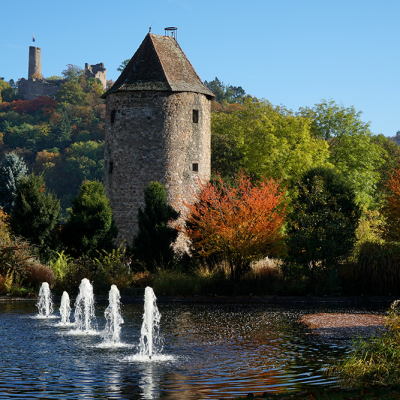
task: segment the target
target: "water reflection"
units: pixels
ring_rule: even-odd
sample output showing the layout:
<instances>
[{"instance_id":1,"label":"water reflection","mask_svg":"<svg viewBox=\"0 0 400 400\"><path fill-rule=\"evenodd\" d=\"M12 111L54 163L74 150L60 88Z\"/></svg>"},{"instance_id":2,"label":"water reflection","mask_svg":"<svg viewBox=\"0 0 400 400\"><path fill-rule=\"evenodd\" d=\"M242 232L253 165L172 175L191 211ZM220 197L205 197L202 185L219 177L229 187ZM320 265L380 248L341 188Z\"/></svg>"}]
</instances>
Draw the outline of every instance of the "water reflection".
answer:
<instances>
[{"instance_id":1,"label":"water reflection","mask_svg":"<svg viewBox=\"0 0 400 400\"><path fill-rule=\"evenodd\" d=\"M301 389L316 385L332 385L334 381L323 376L323 369L329 359L340 357L347 348L348 343L325 343L306 334L306 328L296 322L302 315L322 310L273 308L260 305L191 305L159 304L161 315L161 330L165 345L162 358L144 362L137 357L143 310L143 305L124 305L121 312L125 321L121 333L121 341L132 347L99 348L101 336L72 336L67 334L68 330L57 327L57 320L40 320L31 318L36 312L34 304L20 303L0 303L0 398L55 398L75 399L79 398L174 399L211 399L228 398L253 392L258 393L268 390L282 392L288 389ZM105 326L104 306L98 306L96 312L100 330ZM350 308L345 312L355 312Z\"/></svg>"}]
</instances>

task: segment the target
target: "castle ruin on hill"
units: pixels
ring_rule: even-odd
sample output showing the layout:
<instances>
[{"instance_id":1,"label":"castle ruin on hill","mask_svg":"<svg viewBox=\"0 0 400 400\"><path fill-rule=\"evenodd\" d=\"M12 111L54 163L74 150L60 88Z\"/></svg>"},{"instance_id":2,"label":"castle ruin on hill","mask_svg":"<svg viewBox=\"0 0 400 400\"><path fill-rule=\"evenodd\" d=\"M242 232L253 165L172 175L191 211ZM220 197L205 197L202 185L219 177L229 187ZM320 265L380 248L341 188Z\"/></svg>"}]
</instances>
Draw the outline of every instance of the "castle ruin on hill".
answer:
<instances>
[{"instance_id":1,"label":"castle ruin on hill","mask_svg":"<svg viewBox=\"0 0 400 400\"><path fill-rule=\"evenodd\" d=\"M42 77L41 54L41 48L33 46L29 46L28 79L23 78L19 80L18 85L19 94L26 100L30 100L42 96L54 96L59 89L61 84L65 82L65 80L47 80ZM92 65L85 63L84 75L88 78L92 77L100 80L104 91L106 89L106 70L103 63Z\"/></svg>"},{"instance_id":2,"label":"castle ruin on hill","mask_svg":"<svg viewBox=\"0 0 400 400\"><path fill-rule=\"evenodd\" d=\"M212 92L205 86L173 36L162 36L149 33L115 83L102 97L106 99L105 162L104 185L114 213L114 217L119 231L118 242L125 240L130 245L138 228L137 216L139 207L144 206L144 190L150 181L158 181L166 187L168 203L180 212L184 209L183 201L188 201L192 189L196 187L198 178L208 181L211 171L211 132L210 128Z\"/></svg>"}]
</instances>

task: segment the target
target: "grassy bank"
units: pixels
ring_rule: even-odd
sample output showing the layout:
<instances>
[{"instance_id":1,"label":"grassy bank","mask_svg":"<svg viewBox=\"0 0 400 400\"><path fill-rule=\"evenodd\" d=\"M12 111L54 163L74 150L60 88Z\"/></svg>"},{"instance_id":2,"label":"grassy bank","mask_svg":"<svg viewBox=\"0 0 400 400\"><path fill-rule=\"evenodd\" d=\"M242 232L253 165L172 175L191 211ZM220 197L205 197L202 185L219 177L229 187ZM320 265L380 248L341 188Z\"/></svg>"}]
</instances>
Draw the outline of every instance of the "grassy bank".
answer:
<instances>
[{"instance_id":1,"label":"grassy bank","mask_svg":"<svg viewBox=\"0 0 400 400\"><path fill-rule=\"evenodd\" d=\"M341 388L313 390L298 392L293 392L281 394L268 393L258 394L256 393L248 395L244 397L238 397L234 399L237 400L260 399L281 400L287 400L291 399L306 400L355 400L362 399L367 400L390 399L400 399L400 386L395 387L377 388L355 389L339 389Z\"/></svg>"}]
</instances>

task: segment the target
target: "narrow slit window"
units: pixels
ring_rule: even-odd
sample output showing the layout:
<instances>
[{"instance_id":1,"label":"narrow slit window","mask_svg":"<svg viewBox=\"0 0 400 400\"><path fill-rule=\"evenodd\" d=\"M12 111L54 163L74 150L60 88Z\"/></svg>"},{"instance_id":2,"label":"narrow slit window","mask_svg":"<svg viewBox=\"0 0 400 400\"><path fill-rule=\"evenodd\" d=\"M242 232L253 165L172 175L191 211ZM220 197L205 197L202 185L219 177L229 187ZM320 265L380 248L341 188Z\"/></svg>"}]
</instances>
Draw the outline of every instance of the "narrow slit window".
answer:
<instances>
[{"instance_id":1,"label":"narrow slit window","mask_svg":"<svg viewBox=\"0 0 400 400\"><path fill-rule=\"evenodd\" d=\"M113 161L109 161L108 170L108 171L110 174L113 173Z\"/></svg>"},{"instance_id":2,"label":"narrow slit window","mask_svg":"<svg viewBox=\"0 0 400 400\"><path fill-rule=\"evenodd\" d=\"M111 124L113 124L115 122L116 110L112 110L111 112L110 119Z\"/></svg>"},{"instance_id":3,"label":"narrow slit window","mask_svg":"<svg viewBox=\"0 0 400 400\"><path fill-rule=\"evenodd\" d=\"M197 110L193 110L193 123L198 123L199 119L199 111Z\"/></svg>"},{"instance_id":4,"label":"narrow slit window","mask_svg":"<svg viewBox=\"0 0 400 400\"><path fill-rule=\"evenodd\" d=\"M192 171L194 172L198 172L198 163L193 163L192 166Z\"/></svg>"}]
</instances>

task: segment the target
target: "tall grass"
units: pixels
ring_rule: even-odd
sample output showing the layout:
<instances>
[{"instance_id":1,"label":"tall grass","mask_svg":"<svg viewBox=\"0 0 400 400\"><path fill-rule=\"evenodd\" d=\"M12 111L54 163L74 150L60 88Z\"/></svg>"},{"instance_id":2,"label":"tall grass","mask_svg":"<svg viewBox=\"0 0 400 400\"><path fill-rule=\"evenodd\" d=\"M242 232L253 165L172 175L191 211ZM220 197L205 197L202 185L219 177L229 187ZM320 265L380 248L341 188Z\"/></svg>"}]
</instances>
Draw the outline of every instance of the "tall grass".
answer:
<instances>
[{"instance_id":1,"label":"tall grass","mask_svg":"<svg viewBox=\"0 0 400 400\"><path fill-rule=\"evenodd\" d=\"M217 268L211 270L204 265L199 267L194 272L188 273L177 270L167 270L159 269L154 275L153 288L157 294L180 295L186 296L191 295L251 295L249 294L258 295L276 294L284 285L283 278L280 270L280 266L270 262L271 263L256 264L239 280L232 280L230 276L230 270L224 263L220 263Z\"/></svg>"},{"instance_id":2,"label":"tall grass","mask_svg":"<svg viewBox=\"0 0 400 400\"><path fill-rule=\"evenodd\" d=\"M400 293L400 244L394 243L365 242L360 247L357 260L353 266L354 270L354 277L360 289L365 293L377 295L397 294Z\"/></svg>"},{"instance_id":3,"label":"tall grass","mask_svg":"<svg viewBox=\"0 0 400 400\"><path fill-rule=\"evenodd\" d=\"M342 384L348 387L362 387L368 385L378 385L383 386L396 385L400 385L400 317L398 308L399 300L392 304L386 322L386 331L380 336L375 336L368 339L357 338L353 343L353 349L349 355L342 361L328 369L328 374L337 376Z\"/></svg>"}]
</instances>

